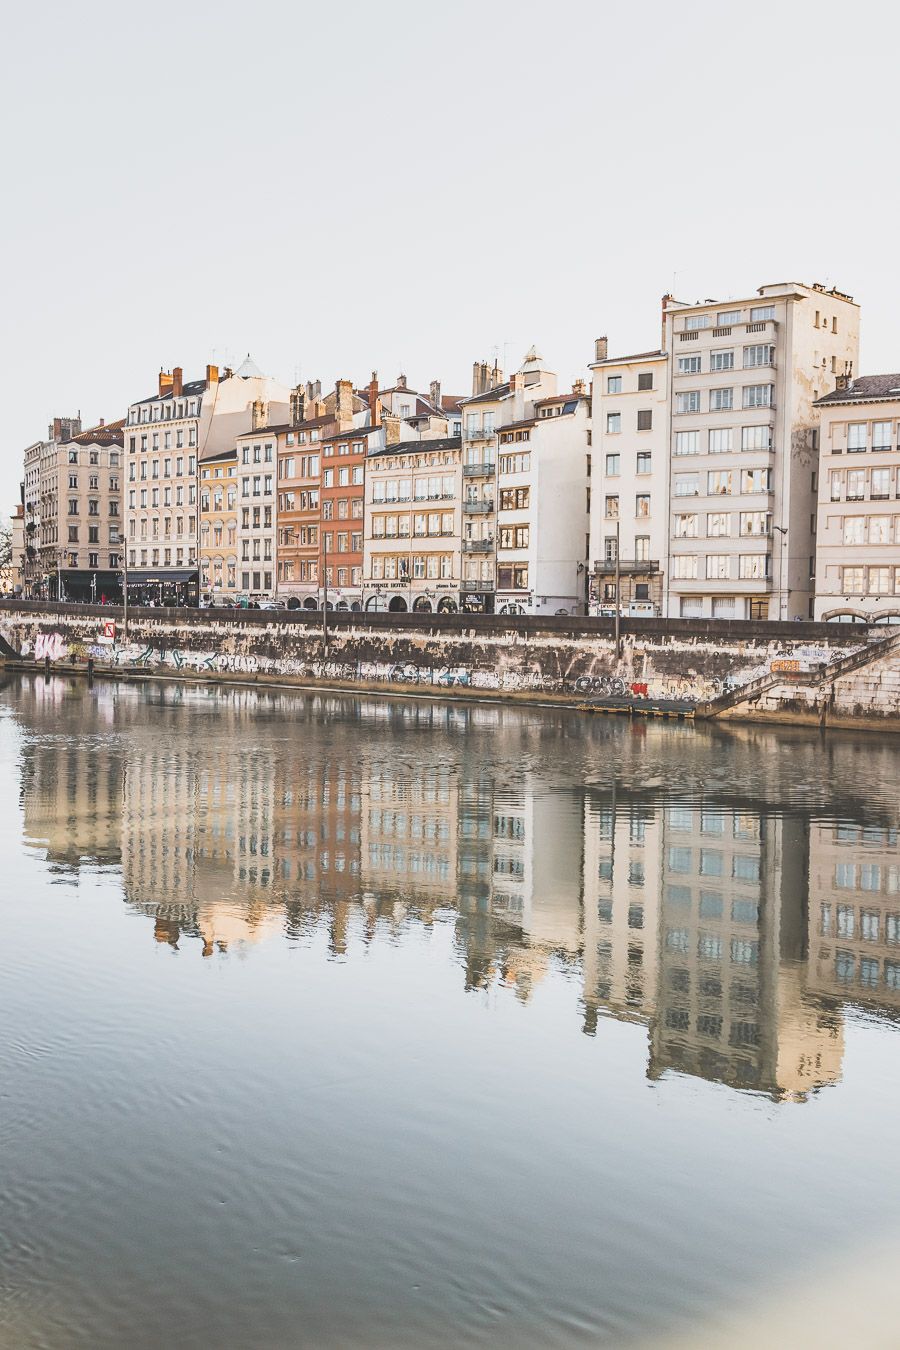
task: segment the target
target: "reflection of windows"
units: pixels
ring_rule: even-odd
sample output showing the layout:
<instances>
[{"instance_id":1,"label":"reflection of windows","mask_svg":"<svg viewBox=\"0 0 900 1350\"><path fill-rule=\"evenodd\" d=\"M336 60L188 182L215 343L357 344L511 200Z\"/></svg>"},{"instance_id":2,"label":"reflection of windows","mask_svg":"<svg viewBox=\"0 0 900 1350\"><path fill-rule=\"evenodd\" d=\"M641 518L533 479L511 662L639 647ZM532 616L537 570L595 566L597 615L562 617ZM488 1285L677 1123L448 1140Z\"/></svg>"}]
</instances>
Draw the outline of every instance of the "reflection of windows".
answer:
<instances>
[{"instance_id":1,"label":"reflection of windows","mask_svg":"<svg viewBox=\"0 0 900 1350\"><path fill-rule=\"evenodd\" d=\"M839 937L847 939L853 938L855 931L855 912L854 907L839 905L837 909L837 933Z\"/></svg>"},{"instance_id":2,"label":"reflection of windows","mask_svg":"<svg viewBox=\"0 0 900 1350\"><path fill-rule=\"evenodd\" d=\"M629 863L628 880L628 884L634 886L643 886L645 881L645 871L643 861L637 860L633 860Z\"/></svg>"},{"instance_id":3,"label":"reflection of windows","mask_svg":"<svg viewBox=\"0 0 900 1350\"><path fill-rule=\"evenodd\" d=\"M599 921L605 923L612 923L612 901L607 900L598 902L597 912Z\"/></svg>"},{"instance_id":4,"label":"reflection of windows","mask_svg":"<svg viewBox=\"0 0 900 1350\"><path fill-rule=\"evenodd\" d=\"M700 854L700 871L701 875L712 876L721 876L723 873L723 859L722 854L719 850L701 849Z\"/></svg>"},{"instance_id":5,"label":"reflection of windows","mask_svg":"<svg viewBox=\"0 0 900 1350\"><path fill-rule=\"evenodd\" d=\"M758 964L758 945L756 941L734 938L731 942L731 961L736 964Z\"/></svg>"},{"instance_id":6,"label":"reflection of windows","mask_svg":"<svg viewBox=\"0 0 900 1350\"><path fill-rule=\"evenodd\" d=\"M721 919L723 912L723 898L718 892L701 891L700 895L699 912L701 918L708 920Z\"/></svg>"},{"instance_id":7,"label":"reflection of windows","mask_svg":"<svg viewBox=\"0 0 900 1350\"><path fill-rule=\"evenodd\" d=\"M757 904L751 900L743 899L735 899L732 903L731 916L733 922L754 925L758 923L759 912Z\"/></svg>"},{"instance_id":8,"label":"reflection of windows","mask_svg":"<svg viewBox=\"0 0 900 1350\"><path fill-rule=\"evenodd\" d=\"M687 929L667 929L665 939L665 943L667 950L679 952L687 954L689 947L689 935Z\"/></svg>"},{"instance_id":9,"label":"reflection of windows","mask_svg":"<svg viewBox=\"0 0 900 1350\"><path fill-rule=\"evenodd\" d=\"M860 983L868 987L876 987L879 982L879 963L876 959L867 957L861 957L860 962L859 975Z\"/></svg>"},{"instance_id":10,"label":"reflection of windows","mask_svg":"<svg viewBox=\"0 0 900 1350\"><path fill-rule=\"evenodd\" d=\"M721 960L723 949L722 939L719 935L701 932L698 939L698 955L701 959L712 960Z\"/></svg>"},{"instance_id":11,"label":"reflection of windows","mask_svg":"<svg viewBox=\"0 0 900 1350\"><path fill-rule=\"evenodd\" d=\"M668 885L666 891L666 898L668 903L674 906L685 907L689 907L691 902L691 888L678 885Z\"/></svg>"},{"instance_id":12,"label":"reflection of windows","mask_svg":"<svg viewBox=\"0 0 900 1350\"><path fill-rule=\"evenodd\" d=\"M896 913L891 913L886 916L885 930L886 928L886 941L891 944L900 944L900 914Z\"/></svg>"},{"instance_id":13,"label":"reflection of windows","mask_svg":"<svg viewBox=\"0 0 900 1350\"><path fill-rule=\"evenodd\" d=\"M835 974L836 978L839 982L846 983L852 981L855 975L855 957L851 952L839 950L835 954Z\"/></svg>"},{"instance_id":14,"label":"reflection of windows","mask_svg":"<svg viewBox=\"0 0 900 1350\"><path fill-rule=\"evenodd\" d=\"M860 934L863 940L867 941L876 942L879 940L880 923L880 915L877 911L862 910L860 916Z\"/></svg>"},{"instance_id":15,"label":"reflection of windows","mask_svg":"<svg viewBox=\"0 0 900 1350\"><path fill-rule=\"evenodd\" d=\"M692 850L688 848L674 846L669 848L668 853L668 867L671 872L680 873L690 872L692 863Z\"/></svg>"},{"instance_id":16,"label":"reflection of windows","mask_svg":"<svg viewBox=\"0 0 900 1350\"><path fill-rule=\"evenodd\" d=\"M642 905L630 905L628 913L628 928L638 930L643 928L644 911Z\"/></svg>"},{"instance_id":17,"label":"reflection of windows","mask_svg":"<svg viewBox=\"0 0 900 1350\"><path fill-rule=\"evenodd\" d=\"M613 873L613 864L611 858L604 858L599 860L598 869L598 879L611 881Z\"/></svg>"},{"instance_id":18,"label":"reflection of windows","mask_svg":"<svg viewBox=\"0 0 900 1350\"><path fill-rule=\"evenodd\" d=\"M732 874L734 878L742 880L753 881L759 880L760 874L760 858L755 855L736 855L733 860Z\"/></svg>"},{"instance_id":19,"label":"reflection of windows","mask_svg":"<svg viewBox=\"0 0 900 1350\"><path fill-rule=\"evenodd\" d=\"M884 966L884 979L887 987L895 990L900 989L900 964L892 961L886 960Z\"/></svg>"},{"instance_id":20,"label":"reflection of windows","mask_svg":"<svg viewBox=\"0 0 900 1350\"><path fill-rule=\"evenodd\" d=\"M666 1024L669 1029L687 1031L689 1028L689 1014L687 1010L670 1008L666 1012Z\"/></svg>"},{"instance_id":21,"label":"reflection of windows","mask_svg":"<svg viewBox=\"0 0 900 1350\"><path fill-rule=\"evenodd\" d=\"M718 1039L721 1034L723 1020L721 1016L706 1014L698 1015L696 1024L698 1033L709 1038Z\"/></svg>"}]
</instances>

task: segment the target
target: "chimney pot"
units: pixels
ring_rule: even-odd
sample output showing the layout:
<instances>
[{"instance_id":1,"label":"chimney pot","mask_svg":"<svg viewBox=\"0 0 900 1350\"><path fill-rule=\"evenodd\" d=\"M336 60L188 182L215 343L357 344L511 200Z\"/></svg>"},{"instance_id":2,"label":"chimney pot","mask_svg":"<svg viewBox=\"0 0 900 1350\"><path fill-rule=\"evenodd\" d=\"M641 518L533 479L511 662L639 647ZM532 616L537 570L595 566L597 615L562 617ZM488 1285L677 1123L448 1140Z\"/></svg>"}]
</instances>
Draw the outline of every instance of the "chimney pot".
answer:
<instances>
[{"instance_id":1,"label":"chimney pot","mask_svg":"<svg viewBox=\"0 0 900 1350\"><path fill-rule=\"evenodd\" d=\"M435 380L430 383L430 394L432 403L439 409L441 408L441 385L439 381Z\"/></svg>"},{"instance_id":2,"label":"chimney pot","mask_svg":"<svg viewBox=\"0 0 900 1350\"><path fill-rule=\"evenodd\" d=\"M207 364L206 371L206 381L208 387L218 383L219 373L216 365Z\"/></svg>"},{"instance_id":3,"label":"chimney pot","mask_svg":"<svg viewBox=\"0 0 900 1350\"><path fill-rule=\"evenodd\" d=\"M174 397L180 397L183 392L183 368L174 366L171 375L171 391Z\"/></svg>"},{"instance_id":4,"label":"chimney pot","mask_svg":"<svg viewBox=\"0 0 900 1350\"><path fill-rule=\"evenodd\" d=\"M608 350L608 338L603 336L595 339L595 361L607 360Z\"/></svg>"}]
</instances>

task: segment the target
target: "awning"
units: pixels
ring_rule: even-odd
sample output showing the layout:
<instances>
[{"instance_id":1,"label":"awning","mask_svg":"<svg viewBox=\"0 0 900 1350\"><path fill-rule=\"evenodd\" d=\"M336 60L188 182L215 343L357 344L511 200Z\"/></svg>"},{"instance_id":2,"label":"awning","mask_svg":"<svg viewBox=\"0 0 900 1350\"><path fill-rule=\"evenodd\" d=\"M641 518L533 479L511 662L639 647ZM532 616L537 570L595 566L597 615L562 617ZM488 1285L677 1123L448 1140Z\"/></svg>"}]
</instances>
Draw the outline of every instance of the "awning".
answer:
<instances>
[{"instance_id":1,"label":"awning","mask_svg":"<svg viewBox=\"0 0 900 1350\"><path fill-rule=\"evenodd\" d=\"M129 568L127 574L127 582L129 587L134 584L185 584L198 581L198 569L133 569Z\"/></svg>"},{"instance_id":2,"label":"awning","mask_svg":"<svg viewBox=\"0 0 900 1350\"><path fill-rule=\"evenodd\" d=\"M62 569L62 579L64 585L91 586L95 580L98 589L105 587L119 586L121 579L120 571ZM53 578L56 574L50 572L49 576Z\"/></svg>"}]
</instances>

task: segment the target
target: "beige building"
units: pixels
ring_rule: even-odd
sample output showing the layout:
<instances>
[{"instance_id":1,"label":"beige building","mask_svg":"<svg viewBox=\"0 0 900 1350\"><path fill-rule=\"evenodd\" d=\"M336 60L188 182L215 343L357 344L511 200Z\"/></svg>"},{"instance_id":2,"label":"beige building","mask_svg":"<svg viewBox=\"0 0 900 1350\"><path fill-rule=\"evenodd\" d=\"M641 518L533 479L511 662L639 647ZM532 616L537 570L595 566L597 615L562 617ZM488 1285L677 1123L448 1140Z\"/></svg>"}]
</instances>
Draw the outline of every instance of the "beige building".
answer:
<instances>
[{"instance_id":1,"label":"beige building","mask_svg":"<svg viewBox=\"0 0 900 1350\"><path fill-rule=\"evenodd\" d=\"M669 363L664 351L653 351L615 358L607 356L607 338L597 339L592 370L592 440L590 514L591 614L608 613L618 602L623 612L662 613L663 580L668 552L668 521Z\"/></svg>"},{"instance_id":2,"label":"beige building","mask_svg":"<svg viewBox=\"0 0 900 1350\"><path fill-rule=\"evenodd\" d=\"M50 437L40 447L40 557L44 593L70 600L96 600L120 594L121 582L122 471L123 421L103 424L82 433L80 419L54 419Z\"/></svg>"},{"instance_id":3,"label":"beige building","mask_svg":"<svg viewBox=\"0 0 900 1350\"><path fill-rule=\"evenodd\" d=\"M238 436L251 429L261 407L272 421L287 421L291 391L262 373L249 356L237 371L207 365L205 378L185 383L181 367L159 374L157 393L130 406L125 426L125 449L127 464L127 526L129 585L138 597L197 601L199 574L199 528L198 463L233 447Z\"/></svg>"},{"instance_id":4,"label":"beige building","mask_svg":"<svg viewBox=\"0 0 900 1350\"><path fill-rule=\"evenodd\" d=\"M461 602L461 556L462 449L459 437L396 442L369 454L366 459L363 558L363 605L370 610L456 612Z\"/></svg>"},{"instance_id":5,"label":"beige building","mask_svg":"<svg viewBox=\"0 0 900 1350\"><path fill-rule=\"evenodd\" d=\"M42 440L28 445L23 454L23 481L22 486L24 513L24 530L25 544L23 566L23 584L25 596L30 598L39 597L44 593L44 575L40 552L40 532L41 510L40 492Z\"/></svg>"},{"instance_id":6,"label":"beige building","mask_svg":"<svg viewBox=\"0 0 900 1350\"><path fill-rule=\"evenodd\" d=\"M231 599L237 594L238 576L237 507L237 452L230 448L210 457L200 465L200 575L201 597L208 602Z\"/></svg>"},{"instance_id":7,"label":"beige building","mask_svg":"<svg viewBox=\"0 0 900 1350\"><path fill-rule=\"evenodd\" d=\"M819 475L815 618L900 623L900 373L839 380L837 388L818 400L820 469Z\"/></svg>"},{"instance_id":8,"label":"beige building","mask_svg":"<svg viewBox=\"0 0 900 1350\"><path fill-rule=\"evenodd\" d=\"M818 489L817 400L834 389L838 380L858 362L859 309L850 296L823 287L782 283L762 286L754 297L724 302L680 303L667 295L663 304L663 347L669 356L671 376L669 514L670 557L664 595L664 612L673 617L804 619L812 617L815 561L814 535Z\"/></svg>"},{"instance_id":9,"label":"beige building","mask_svg":"<svg viewBox=\"0 0 900 1350\"><path fill-rule=\"evenodd\" d=\"M19 595L23 592L26 556L25 516L24 507L20 502L15 508L10 519L9 528L9 557L3 569L2 586L5 591Z\"/></svg>"}]
</instances>

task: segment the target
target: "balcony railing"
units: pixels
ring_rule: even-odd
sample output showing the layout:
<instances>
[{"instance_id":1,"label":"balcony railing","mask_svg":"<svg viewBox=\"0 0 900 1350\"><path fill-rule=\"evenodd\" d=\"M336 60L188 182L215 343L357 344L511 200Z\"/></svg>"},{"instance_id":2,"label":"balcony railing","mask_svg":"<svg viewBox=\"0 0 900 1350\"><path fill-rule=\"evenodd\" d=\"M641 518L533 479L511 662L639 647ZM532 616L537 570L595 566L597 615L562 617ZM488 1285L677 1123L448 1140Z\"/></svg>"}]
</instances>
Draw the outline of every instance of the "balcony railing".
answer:
<instances>
[{"instance_id":1,"label":"balcony railing","mask_svg":"<svg viewBox=\"0 0 900 1350\"><path fill-rule=\"evenodd\" d=\"M476 428L470 428L466 427L464 431L464 439L471 441L476 440L493 439L497 433L497 429L493 427L486 428L482 427Z\"/></svg>"},{"instance_id":2,"label":"balcony railing","mask_svg":"<svg viewBox=\"0 0 900 1350\"><path fill-rule=\"evenodd\" d=\"M722 326L712 328L712 336L716 338L730 336L732 333L732 326Z\"/></svg>"},{"instance_id":3,"label":"balcony railing","mask_svg":"<svg viewBox=\"0 0 900 1350\"><path fill-rule=\"evenodd\" d=\"M623 559L618 562L618 571L621 576L645 575L658 573L660 569L660 564L658 560L652 560L640 561ZM595 560L593 567L594 574L604 576L615 575L617 568L616 559Z\"/></svg>"},{"instance_id":4,"label":"balcony railing","mask_svg":"<svg viewBox=\"0 0 900 1350\"><path fill-rule=\"evenodd\" d=\"M495 588L495 582L492 580L487 581L473 580L464 580L460 582L460 591L468 593L475 593L492 592Z\"/></svg>"},{"instance_id":5,"label":"balcony railing","mask_svg":"<svg viewBox=\"0 0 900 1350\"><path fill-rule=\"evenodd\" d=\"M690 330L686 331L682 331L678 335L680 342L695 340L699 339L699 330Z\"/></svg>"},{"instance_id":6,"label":"balcony railing","mask_svg":"<svg viewBox=\"0 0 900 1350\"><path fill-rule=\"evenodd\" d=\"M486 553L492 551L494 544L494 538L489 539L464 539L462 542L462 551L465 553Z\"/></svg>"},{"instance_id":7,"label":"balcony railing","mask_svg":"<svg viewBox=\"0 0 900 1350\"><path fill-rule=\"evenodd\" d=\"M493 501L463 501L463 510L464 514L475 515L482 515L494 512L494 505Z\"/></svg>"},{"instance_id":8,"label":"balcony railing","mask_svg":"<svg viewBox=\"0 0 900 1350\"><path fill-rule=\"evenodd\" d=\"M463 464L463 478L493 476L495 471L495 463L491 461L484 461L476 463Z\"/></svg>"}]
</instances>

